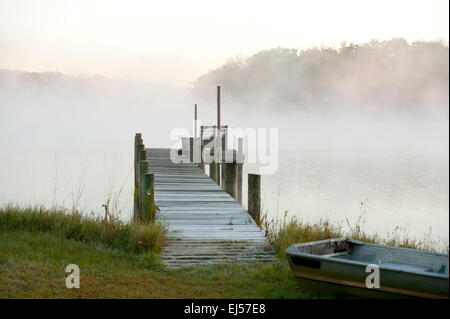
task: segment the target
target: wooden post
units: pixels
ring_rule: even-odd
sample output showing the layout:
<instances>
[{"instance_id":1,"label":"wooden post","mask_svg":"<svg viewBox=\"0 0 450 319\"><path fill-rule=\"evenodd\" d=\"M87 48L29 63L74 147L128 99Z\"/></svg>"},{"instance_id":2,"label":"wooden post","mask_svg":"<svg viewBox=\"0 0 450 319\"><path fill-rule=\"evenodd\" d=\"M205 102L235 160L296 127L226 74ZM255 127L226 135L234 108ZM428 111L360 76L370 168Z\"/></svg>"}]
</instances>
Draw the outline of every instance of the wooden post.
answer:
<instances>
[{"instance_id":1,"label":"wooden post","mask_svg":"<svg viewBox=\"0 0 450 319\"><path fill-rule=\"evenodd\" d=\"M203 169L201 154L201 141L199 137L193 139L193 154L192 159L193 157L193 163L197 164L197 166Z\"/></svg>"},{"instance_id":2,"label":"wooden post","mask_svg":"<svg viewBox=\"0 0 450 319\"><path fill-rule=\"evenodd\" d=\"M140 153L141 152L145 150L145 146L146 145L142 144L142 139L140 139L136 149L136 157L137 159L135 167L135 175L136 179L135 183L134 202L134 217L136 218L140 216L141 214L141 208L139 198L139 187L140 183L139 166L140 157L139 159Z\"/></svg>"},{"instance_id":3,"label":"wooden post","mask_svg":"<svg viewBox=\"0 0 450 319\"><path fill-rule=\"evenodd\" d=\"M201 161L200 168L201 168L204 173L205 171L205 166L203 158L203 150L204 148L203 133L204 130L203 125L200 128L200 157Z\"/></svg>"},{"instance_id":4,"label":"wooden post","mask_svg":"<svg viewBox=\"0 0 450 319\"><path fill-rule=\"evenodd\" d=\"M143 175L142 190L142 204L143 202L142 217L143 221L150 222L155 222L155 215L154 192L154 174L147 173ZM147 161L142 163L148 163ZM145 168L146 169L149 167Z\"/></svg>"},{"instance_id":5,"label":"wooden post","mask_svg":"<svg viewBox=\"0 0 450 319\"><path fill-rule=\"evenodd\" d=\"M134 196L133 213L135 217L138 215L139 211L139 206L137 193L138 185L138 172L137 168L139 157L139 145L141 145L142 138L142 134L140 133L136 133L135 135L134 156L134 185L135 187Z\"/></svg>"},{"instance_id":6,"label":"wooden post","mask_svg":"<svg viewBox=\"0 0 450 319\"><path fill-rule=\"evenodd\" d=\"M261 189L260 175L254 174L248 174L248 211L258 225L260 225L261 202L260 187Z\"/></svg>"},{"instance_id":7,"label":"wooden post","mask_svg":"<svg viewBox=\"0 0 450 319\"><path fill-rule=\"evenodd\" d=\"M238 202L242 205L242 187L243 167L243 162L244 158L243 153L243 138L238 138L238 142L237 161L237 196L236 198Z\"/></svg>"},{"instance_id":8,"label":"wooden post","mask_svg":"<svg viewBox=\"0 0 450 319\"><path fill-rule=\"evenodd\" d=\"M136 167L138 160L138 154L137 149L139 144L140 145L142 134L140 133L136 133L135 135L134 152L134 162ZM135 184L137 187L137 173L135 169Z\"/></svg>"},{"instance_id":9,"label":"wooden post","mask_svg":"<svg viewBox=\"0 0 450 319\"><path fill-rule=\"evenodd\" d=\"M194 137L197 138L197 104L195 104L194 119Z\"/></svg>"},{"instance_id":10,"label":"wooden post","mask_svg":"<svg viewBox=\"0 0 450 319\"><path fill-rule=\"evenodd\" d=\"M243 167L243 163L239 163L235 164L237 165L237 190L236 199L238 202L238 203L242 205L242 183Z\"/></svg>"},{"instance_id":11,"label":"wooden post","mask_svg":"<svg viewBox=\"0 0 450 319\"><path fill-rule=\"evenodd\" d=\"M139 210L138 215L141 219L143 217L144 201L144 195L143 197L144 192L143 187L144 179L144 175L148 173L149 169L149 163L147 160L147 153L144 148L144 150L139 151L138 175L138 185L137 194L139 206Z\"/></svg>"},{"instance_id":12,"label":"wooden post","mask_svg":"<svg viewBox=\"0 0 450 319\"><path fill-rule=\"evenodd\" d=\"M225 159L224 154L225 156L226 146L226 129L224 133L225 134L221 137L220 150L222 155L220 165L220 173L221 179L220 177L221 183L221 185L224 189L225 169L225 165L224 163ZM221 132L221 129L218 131Z\"/></svg>"},{"instance_id":13,"label":"wooden post","mask_svg":"<svg viewBox=\"0 0 450 319\"><path fill-rule=\"evenodd\" d=\"M143 144L139 151L139 162L146 162L148 160L147 155L147 150L146 152L145 148ZM138 176L141 177L141 175Z\"/></svg>"},{"instance_id":14,"label":"wooden post","mask_svg":"<svg viewBox=\"0 0 450 319\"><path fill-rule=\"evenodd\" d=\"M181 138L182 142L182 154L183 158L182 159L182 163L185 163L190 160L190 150L189 152L190 146L190 138L188 137L183 137Z\"/></svg>"},{"instance_id":15,"label":"wooden post","mask_svg":"<svg viewBox=\"0 0 450 319\"><path fill-rule=\"evenodd\" d=\"M214 152L214 161L216 166L217 175L215 180L218 185L221 186L221 182L223 181L222 170L223 153L223 149L221 144L222 140L220 137L220 130L216 128L217 135L215 135ZM211 170L211 165L210 168Z\"/></svg>"},{"instance_id":16,"label":"wooden post","mask_svg":"<svg viewBox=\"0 0 450 319\"><path fill-rule=\"evenodd\" d=\"M223 187L225 191L229 194L235 199L237 198L237 176L238 166L237 164L234 160L233 163L224 163L223 166L224 170Z\"/></svg>"},{"instance_id":17,"label":"wooden post","mask_svg":"<svg viewBox=\"0 0 450 319\"><path fill-rule=\"evenodd\" d=\"M192 164L194 161L194 140L191 136L189 139L189 159Z\"/></svg>"},{"instance_id":18,"label":"wooden post","mask_svg":"<svg viewBox=\"0 0 450 319\"><path fill-rule=\"evenodd\" d=\"M220 89L220 85L218 85L217 88L217 129L220 130L220 124L221 126L220 119ZM219 138L219 136L216 137Z\"/></svg>"},{"instance_id":19,"label":"wooden post","mask_svg":"<svg viewBox=\"0 0 450 319\"><path fill-rule=\"evenodd\" d=\"M209 164L210 172L210 176L219 186L220 180L220 174L219 167L220 167L218 163L214 160L213 162Z\"/></svg>"},{"instance_id":20,"label":"wooden post","mask_svg":"<svg viewBox=\"0 0 450 319\"><path fill-rule=\"evenodd\" d=\"M217 88L217 117L216 138L216 142L214 151L215 155L215 161L217 161L214 165L210 165L210 173L212 167L215 172L214 173L214 179L216 183L220 186L220 180L221 170L220 157L222 153L221 145L220 132L220 124L221 126L220 119L221 113L220 106L220 85L218 85Z\"/></svg>"},{"instance_id":21,"label":"wooden post","mask_svg":"<svg viewBox=\"0 0 450 319\"><path fill-rule=\"evenodd\" d=\"M140 154L141 152L145 151L145 145L143 144L139 144L137 147L137 161L136 166L137 178L137 182L139 185L139 178L140 178L139 174L139 170Z\"/></svg>"}]
</instances>

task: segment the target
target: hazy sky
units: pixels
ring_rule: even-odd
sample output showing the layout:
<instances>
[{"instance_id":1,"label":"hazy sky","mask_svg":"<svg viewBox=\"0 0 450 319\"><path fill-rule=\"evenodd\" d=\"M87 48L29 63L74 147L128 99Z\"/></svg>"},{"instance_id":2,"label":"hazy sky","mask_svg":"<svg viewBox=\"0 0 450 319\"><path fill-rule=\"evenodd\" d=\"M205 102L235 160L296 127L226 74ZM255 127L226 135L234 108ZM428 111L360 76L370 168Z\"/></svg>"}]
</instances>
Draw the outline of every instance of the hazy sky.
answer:
<instances>
[{"instance_id":1,"label":"hazy sky","mask_svg":"<svg viewBox=\"0 0 450 319\"><path fill-rule=\"evenodd\" d=\"M226 59L238 55L250 55L260 50L276 47L306 48L323 45L339 45L342 41L353 42L364 42L374 38L387 39L394 37L403 37L410 41L417 40L443 40L449 42L449 0L436 1L388 0L365 1L357 0L282 1L244 0L161 1L65 0L0 0L0 68L36 71L56 71L75 74L100 74L112 77L143 79L160 83L186 85L203 73L224 63Z\"/></svg>"}]
</instances>

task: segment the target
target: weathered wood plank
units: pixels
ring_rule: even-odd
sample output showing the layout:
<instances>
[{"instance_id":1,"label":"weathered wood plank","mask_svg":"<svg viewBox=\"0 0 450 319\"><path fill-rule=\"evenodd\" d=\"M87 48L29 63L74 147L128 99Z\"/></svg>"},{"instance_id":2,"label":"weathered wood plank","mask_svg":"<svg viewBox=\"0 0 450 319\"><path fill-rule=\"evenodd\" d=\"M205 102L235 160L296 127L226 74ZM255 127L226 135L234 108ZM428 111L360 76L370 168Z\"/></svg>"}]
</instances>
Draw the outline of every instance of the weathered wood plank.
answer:
<instances>
[{"instance_id":1,"label":"weathered wood plank","mask_svg":"<svg viewBox=\"0 0 450 319\"><path fill-rule=\"evenodd\" d=\"M162 251L161 258L168 267L177 267L232 262L272 262L276 260L265 237L254 221L244 208L210 178L196 165L189 163L174 164L170 158L170 149L153 148L147 149L150 166L150 173L154 174L154 190L155 202L160 210L156 215L157 220L161 222L169 228Z\"/></svg>"}]
</instances>

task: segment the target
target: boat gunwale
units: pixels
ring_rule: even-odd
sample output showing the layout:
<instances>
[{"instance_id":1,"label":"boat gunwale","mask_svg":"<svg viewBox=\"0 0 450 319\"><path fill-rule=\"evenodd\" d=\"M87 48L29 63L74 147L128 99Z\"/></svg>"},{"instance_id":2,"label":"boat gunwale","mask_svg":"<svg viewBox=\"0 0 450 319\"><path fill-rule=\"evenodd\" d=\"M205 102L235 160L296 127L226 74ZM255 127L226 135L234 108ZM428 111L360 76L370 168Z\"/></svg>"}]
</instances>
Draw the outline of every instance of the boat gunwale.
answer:
<instances>
[{"instance_id":1,"label":"boat gunwale","mask_svg":"<svg viewBox=\"0 0 450 319\"><path fill-rule=\"evenodd\" d=\"M322 261L330 262L340 264L345 264L359 266L366 266L372 264L372 263L354 260L344 259L302 252L298 251L297 246L307 247L316 244L339 241L347 241L353 244L362 245L366 245L403 251L407 251L421 253L448 258L448 253L440 253L415 249L377 244L368 243L347 238L336 238L334 239L330 239L298 244L293 244L286 249L285 253L288 257L295 256L308 257L306 258ZM377 264L380 270L395 272L418 275L426 277L433 277L443 279L449 279L449 274L443 274L427 271L411 270L393 269L388 267L384 267L383 264Z\"/></svg>"}]
</instances>

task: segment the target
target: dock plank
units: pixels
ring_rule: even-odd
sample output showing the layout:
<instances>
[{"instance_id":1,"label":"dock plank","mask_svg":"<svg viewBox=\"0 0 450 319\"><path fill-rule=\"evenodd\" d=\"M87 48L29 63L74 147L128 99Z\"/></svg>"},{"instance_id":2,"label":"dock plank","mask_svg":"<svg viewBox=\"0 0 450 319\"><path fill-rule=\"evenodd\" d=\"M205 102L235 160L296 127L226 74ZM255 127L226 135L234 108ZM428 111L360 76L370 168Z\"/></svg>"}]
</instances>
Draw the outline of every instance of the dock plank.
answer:
<instances>
[{"instance_id":1,"label":"dock plank","mask_svg":"<svg viewBox=\"0 0 450 319\"><path fill-rule=\"evenodd\" d=\"M170 149L152 148L146 149L150 166L150 171L154 176L155 203L160 210L157 215L157 220L168 228L161 254L161 258L164 264L173 268L196 265L206 265L220 263L253 262L272 262L276 260L274 253L262 232L245 209L201 170L197 165L190 163L174 164L170 158Z\"/></svg>"}]
</instances>

